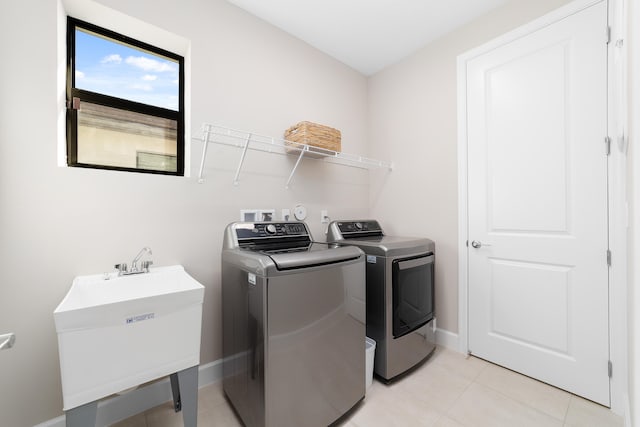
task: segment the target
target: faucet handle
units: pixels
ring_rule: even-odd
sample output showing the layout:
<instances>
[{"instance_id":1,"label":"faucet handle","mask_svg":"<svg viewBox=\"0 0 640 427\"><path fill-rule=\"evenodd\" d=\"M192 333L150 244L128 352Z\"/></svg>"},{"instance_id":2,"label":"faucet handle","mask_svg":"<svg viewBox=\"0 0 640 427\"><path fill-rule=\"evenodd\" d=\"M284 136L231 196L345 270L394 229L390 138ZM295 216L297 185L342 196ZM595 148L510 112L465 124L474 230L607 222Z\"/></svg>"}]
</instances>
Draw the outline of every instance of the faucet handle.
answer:
<instances>
[{"instance_id":1,"label":"faucet handle","mask_svg":"<svg viewBox=\"0 0 640 427\"><path fill-rule=\"evenodd\" d=\"M125 263L120 263L113 266L118 270L118 275L122 275L122 274L127 272L127 264Z\"/></svg>"},{"instance_id":2,"label":"faucet handle","mask_svg":"<svg viewBox=\"0 0 640 427\"><path fill-rule=\"evenodd\" d=\"M153 263L153 261L151 260L145 260L144 262L143 260L141 267L144 272L149 272L149 268Z\"/></svg>"}]
</instances>

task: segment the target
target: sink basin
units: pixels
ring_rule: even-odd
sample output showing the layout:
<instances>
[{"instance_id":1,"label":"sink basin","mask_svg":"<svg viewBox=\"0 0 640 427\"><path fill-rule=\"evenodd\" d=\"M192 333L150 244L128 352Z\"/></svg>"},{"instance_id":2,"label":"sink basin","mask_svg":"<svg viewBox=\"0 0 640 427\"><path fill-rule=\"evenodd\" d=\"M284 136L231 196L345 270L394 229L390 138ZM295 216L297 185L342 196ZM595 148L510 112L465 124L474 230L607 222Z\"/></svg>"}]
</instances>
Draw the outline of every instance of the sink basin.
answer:
<instances>
[{"instance_id":1,"label":"sink basin","mask_svg":"<svg viewBox=\"0 0 640 427\"><path fill-rule=\"evenodd\" d=\"M200 341L204 287L187 273L182 266L153 268L147 273L119 277L115 274L80 276L75 278L69 291L54 312L54 317L58 338L64 406L65 411L151 380L168 375L199 364Z\"/></svg>"}]
</instances>

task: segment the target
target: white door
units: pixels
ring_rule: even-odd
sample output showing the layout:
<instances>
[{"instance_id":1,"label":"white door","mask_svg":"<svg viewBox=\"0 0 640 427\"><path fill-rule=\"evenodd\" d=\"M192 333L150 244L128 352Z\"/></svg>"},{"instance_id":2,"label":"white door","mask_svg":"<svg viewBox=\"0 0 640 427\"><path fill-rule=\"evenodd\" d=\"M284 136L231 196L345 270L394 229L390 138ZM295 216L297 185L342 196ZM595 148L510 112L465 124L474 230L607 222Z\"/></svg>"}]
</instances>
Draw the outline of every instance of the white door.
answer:
<instances>
[{"instance_id":1,"label":"white door","mask_svg":"<svg viewBox=\"0 0 640 427\"><path fill-rule=\"evenodd\" d=\"M610 402L608 369L607 158L604 140L607 133L607 97L606 5L604 1L467 61L468 208L469 350L475 355L608 406Z\"/></svg>"}]
</instances>

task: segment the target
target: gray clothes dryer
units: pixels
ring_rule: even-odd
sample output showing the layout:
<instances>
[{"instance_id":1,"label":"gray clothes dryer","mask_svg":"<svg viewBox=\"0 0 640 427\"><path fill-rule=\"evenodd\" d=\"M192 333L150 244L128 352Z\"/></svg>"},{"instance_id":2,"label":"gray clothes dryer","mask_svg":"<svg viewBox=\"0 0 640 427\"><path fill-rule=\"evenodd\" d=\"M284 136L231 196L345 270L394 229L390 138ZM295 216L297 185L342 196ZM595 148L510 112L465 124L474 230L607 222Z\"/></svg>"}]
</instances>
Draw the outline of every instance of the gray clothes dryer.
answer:
<instances>
[{"instance_id":1,"label":"gray clothes dryer","mask_svg":"<svg viewBox=\"0 0 640 427\"><path fill-rule=\"evenodd\" d=\"M374 372L378 377L387 382L409 371L430 356L435 348L435 290L434 277L435 245L433 241L425 238L386 236L376 220L331 221L327 233L327 240L342 245L356 246L366 253L366 327L367 335L376 341Z\"/></svg>"},{"instance_id":2,"label":"gray clothes dryer","mask_svg":"<svg viewBox=\"0 0 640 427\"><path fill-rule=\"evenodd\" d=\"M222 255L223 361L223 389L245 426L326 426L339 419L365 396L365 274L364 255L360 249L313 242L307 226L303 222L231 223L225 231Z\"/></svg>"}]
</instances>

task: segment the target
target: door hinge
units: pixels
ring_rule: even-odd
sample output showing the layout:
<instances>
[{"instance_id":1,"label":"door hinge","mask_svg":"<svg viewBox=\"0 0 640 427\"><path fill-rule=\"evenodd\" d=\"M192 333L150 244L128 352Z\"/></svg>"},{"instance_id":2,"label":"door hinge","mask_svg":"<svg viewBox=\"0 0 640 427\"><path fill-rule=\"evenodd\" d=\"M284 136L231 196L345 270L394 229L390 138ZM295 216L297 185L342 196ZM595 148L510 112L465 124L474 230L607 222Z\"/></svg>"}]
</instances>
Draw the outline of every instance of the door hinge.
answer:
<instances>
[{"instance_id":1,"label":"door hinge","mask_svg":"<svg viewBox=\"0 0 640 427\"><path fill-rule=\"evenodd\" d=\"M70 100L67 100L66 105L67 109L79 110L80 108L80 98L76 97L74 97Z\"/></svg>"},{"instance_id":2,"label":"door hinge","mask_svg":"<svg viewBox=\"0 0 640 427\"><path fill-rule=\"evenodd\" d=\"M609 359L608 364L608 374L609 378L612 378L612 363Z\"/></svg>"},{"instance_id":3,"label":"door hinge","mask_svg":"<svg viewBox=\"0 0 640 427\"><path fill-rule=\"evenodd\" d=\"M611 28L612 27L608 26L606 28L606 44L609 44L611 40Z\"/></svg>"},{"instance_id":4,"label":"door hinge","mask_svg":"<svg viewBox=\"0 0 640 427\"><path fill-rule=\"evenodd\" d=\"M610 267L611 265L611 251L608 249L606 253L607 265L608 266Z\"/></svg>"},{"instance_id":5,"label":"door hinge","mask_svg":"<svg viewBox=\"0 0 640 427\"><path fill-rule=\"evenodd\" d=\"M608 136L606 136L604 140L605 144L605 153L608 157L610 155L611 151L611 138Z\"/></svg>"}]
</instances>

